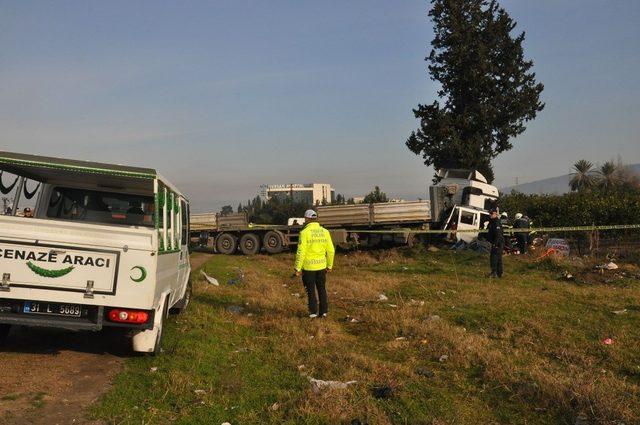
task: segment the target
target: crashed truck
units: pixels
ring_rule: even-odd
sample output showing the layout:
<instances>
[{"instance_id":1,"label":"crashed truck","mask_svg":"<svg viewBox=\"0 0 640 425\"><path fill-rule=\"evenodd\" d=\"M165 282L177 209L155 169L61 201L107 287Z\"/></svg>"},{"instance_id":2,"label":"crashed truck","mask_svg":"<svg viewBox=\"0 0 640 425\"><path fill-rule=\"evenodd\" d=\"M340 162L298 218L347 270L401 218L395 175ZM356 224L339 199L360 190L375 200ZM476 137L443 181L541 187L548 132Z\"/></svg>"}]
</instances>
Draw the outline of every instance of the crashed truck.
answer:
<instances>
[{"instance_id":1,"label":"crashed truck","mask_svg":"<svg viewBox=\"0 0 640 425\"><path fill-rule=\"evenodd\" d=\"M416 241L417 237L424 238L437 236L411 233L416 230L450 230L438 236L470 242L478 237L478 231L489 218L488 211L496 205L499 194L497 188L487 183L486 178L478 171L443 169L438 172L439 182L429 188L429 199L416 201L322 206L316 207L319 222L330 231L335 244L343 248L360 247L376 247L410 245ZM273 254L285 251L296 244L305 219L290 219L288 225L265 225L249 223L245 213L228 214L204 213L191 215L191 240L194 245L223 254L241 253L251 255L264 251Z\"/></svg>"},{"instance_id":2,"label":"crashed truck","mask_svg":"<svg viewBox=\"0 0 640 425\"><path fill-rule=\"evenodd\" d=\"M188 244L189 201L177 188L153 169L63 159L4 152L0 152L0 187L5 195L14 195L11 209L0 216L0 341L6 338L12 325L98 331L106 327L116 328L132 336L133 351L155 354L160 352L164 324L168 313L183 311L189 303L191 292ZM22 214L23 206L30 206L33 214Z\"/></svg>"}]
</instances>

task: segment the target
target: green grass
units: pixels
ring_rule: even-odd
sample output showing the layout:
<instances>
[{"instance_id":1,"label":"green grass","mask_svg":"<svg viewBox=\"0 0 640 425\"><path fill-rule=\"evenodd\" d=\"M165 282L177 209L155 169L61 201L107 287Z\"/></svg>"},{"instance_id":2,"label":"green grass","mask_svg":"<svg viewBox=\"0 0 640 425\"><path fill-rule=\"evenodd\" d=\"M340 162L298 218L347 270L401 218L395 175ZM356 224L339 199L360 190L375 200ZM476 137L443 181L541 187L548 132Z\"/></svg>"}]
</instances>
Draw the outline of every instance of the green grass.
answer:
<instances>
[{"instance_id":1,"label":"green grass","mask_svg":"<svg viewBox=\"0 0 640 425\"><path fill-rule=\"evenodd\" d=\"M109 423L233 423L345 424L357 419L364 423L505 423L572 423L579 414L598 422L640 423L640 326L640 280L593 274L570 263L536 262L521 258L505 258L506 274L502 280L486 279L487 258L476 253L420 250L339 254L336 260L337 270L329 276L330 319L310 321L305 315L305 293L299 281L290 278L292 255L244 257L216 256L204 266L207 272L219 279L221 287L210 286L197 278L193 302L186 314L170 320L164 343L165 353L158 357L132 357L116 380L114 387L93 409L94 416ZM358 382L349 388L314 394L306 374L320 379ZM391 397L378 400L372 393L373 386L390 386ZM575 281L563 281L559 277L568 266L581 276ZM230 286L227 282L243 274L243 281ZM600 341L610 336L615 344L607 347ZM380 292L390 297L386 302L377 301ZM240 313L229 312L229 306L243 307ZM611 312L625 308L628 313L616 315Z\"/></svg>"}]
</instances>

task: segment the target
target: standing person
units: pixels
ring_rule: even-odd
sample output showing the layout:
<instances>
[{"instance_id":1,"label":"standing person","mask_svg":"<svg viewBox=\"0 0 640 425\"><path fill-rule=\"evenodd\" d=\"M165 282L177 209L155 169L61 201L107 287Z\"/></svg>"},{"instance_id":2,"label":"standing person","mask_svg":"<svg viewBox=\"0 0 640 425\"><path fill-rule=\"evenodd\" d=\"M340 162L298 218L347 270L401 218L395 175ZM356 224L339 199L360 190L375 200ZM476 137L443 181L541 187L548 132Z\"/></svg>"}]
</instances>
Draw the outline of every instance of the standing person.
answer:
<instances>
[{"instance_id":1,"label":"standing person","mask_svg":"<svg viewBox=\"0 0 640 425\"><path fill-rule=\"evenodd\" d=\"M492 209L490 213L490 219L488 229L487 239L491 244L490 260L491 272L490 277L496 277L501 278L503 274L503 267L502 258L505 242L502 225L496 209Z\"/></svg>"},{"instance_id":2,"label":"standing person","mask_svg":"<svg viewBox=\"0 0 640 425\"><path fill-rule=\"evenodd\" d=\"M309 318L322 317L326 317L328 310L328 299L326 289L326 273L332 271L335 249L329 231L318 224L316 212L308 209L305 213L305 226L300 233L294 267L296 277L301 275L308 297ZM319 311L317 300L319 298Z\"/></svg>"},{"instance_id":3,"label":"standing person","mask_svg":"<svg viewBox=\"0 0 640 425\"><path fill-rule=\"evenodd\" d=\"M525 254L527 249L528 241L528 232L521 231L523 232L516 232L515 234L520 254ZM519 229L527 229L530 227L528 219L521 214L522 213L517 213L515 216L514 228Z\"/></svg>"}]
</instances>

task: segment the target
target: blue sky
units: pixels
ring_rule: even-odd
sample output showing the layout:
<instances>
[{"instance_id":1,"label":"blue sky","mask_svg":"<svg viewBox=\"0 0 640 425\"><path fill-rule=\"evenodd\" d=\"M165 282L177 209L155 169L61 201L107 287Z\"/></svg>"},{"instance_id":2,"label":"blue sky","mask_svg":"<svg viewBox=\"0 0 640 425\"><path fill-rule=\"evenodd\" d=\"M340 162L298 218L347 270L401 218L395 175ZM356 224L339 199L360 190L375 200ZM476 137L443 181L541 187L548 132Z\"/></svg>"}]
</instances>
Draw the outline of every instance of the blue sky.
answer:
<instances>
[{"instance_id":1,"label":"blue sky","mask_svg":"<svg viewBox=\"0 0 640 425\"><path fill-rule=\"evenodd\" d=\"M351 196L364 194L376 183L390 194L407 198L425 197L432 172L403 145L406 137L417 125L411 110L418 102L431 103L435 88L427 76L425 59L431 35L427 1L236 1L121 1L0 1L0 149L6 150L155 167L191 194L195 210L207 210L254 197L259 184L320 181L332 183L338 192ZM628 163L640 162L640 77L640 2L595 0L502 1L526 35L526 55L535 61L535 71L546 87L542 97L548 106L514 143L515 148L494 161L498 185L512 185L516 176L523 182L566 173L575 160L583 157L598 163L619 156Z\"/></svg>"}]
</instances>

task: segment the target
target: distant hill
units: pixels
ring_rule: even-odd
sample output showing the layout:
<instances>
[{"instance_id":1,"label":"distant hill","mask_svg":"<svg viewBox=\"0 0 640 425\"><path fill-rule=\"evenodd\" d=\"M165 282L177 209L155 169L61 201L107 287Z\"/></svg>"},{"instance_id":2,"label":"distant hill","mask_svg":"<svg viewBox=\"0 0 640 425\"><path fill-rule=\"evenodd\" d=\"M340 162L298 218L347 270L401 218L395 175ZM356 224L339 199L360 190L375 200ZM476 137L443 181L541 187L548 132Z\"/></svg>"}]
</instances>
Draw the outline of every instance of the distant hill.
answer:
<instances>
[{"instance_id":1,"label":"distant hill","mask_svg":"<svg viewBox=\"0 0 640 425\"><path fill-rule=\"evenodd\" d=\"M572 177L568 174L560 176L554 177L502 188L499 190L503 193L507 194L514 190L526 194L561 194L569 192L569 182ZM628 166L639 175L640 173L640 164L632 164Z\"/></svg>"}]
</instances>

